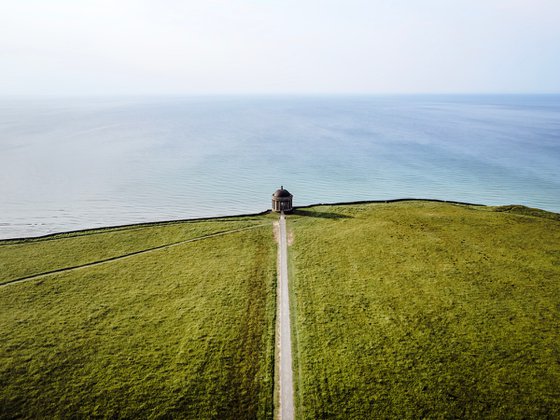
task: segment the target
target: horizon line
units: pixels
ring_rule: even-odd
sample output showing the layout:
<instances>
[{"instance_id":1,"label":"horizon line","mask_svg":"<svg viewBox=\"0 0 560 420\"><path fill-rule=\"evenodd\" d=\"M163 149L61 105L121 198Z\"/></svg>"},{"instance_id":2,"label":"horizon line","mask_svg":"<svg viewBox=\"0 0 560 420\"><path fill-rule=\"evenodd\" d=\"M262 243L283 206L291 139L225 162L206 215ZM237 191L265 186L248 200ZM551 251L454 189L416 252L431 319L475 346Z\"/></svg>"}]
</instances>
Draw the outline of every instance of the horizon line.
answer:
<instances>
[{"instance_id":1,"label":"horizon line","mask_svg":"<svg viewBox=\"0 0 560 420\"><path fill-rule=\"evenodd\" d=\"M524 95L539 96L555 96L560 95L560 91L556 92L523 91L515 92L453 92L448 92L343 92L225 92L221 93L217 92L179 92L175 93L163 92L137 92L139 93L127 92L115 93L105 92L101 93L97 92L55 93L10 93L4 94L0 93L0 98L35 98L39 97L46 98L52 97L65 98L92 97L310 97L333 96L444 96L520 96Z\"/></svg>"}]
</instances>

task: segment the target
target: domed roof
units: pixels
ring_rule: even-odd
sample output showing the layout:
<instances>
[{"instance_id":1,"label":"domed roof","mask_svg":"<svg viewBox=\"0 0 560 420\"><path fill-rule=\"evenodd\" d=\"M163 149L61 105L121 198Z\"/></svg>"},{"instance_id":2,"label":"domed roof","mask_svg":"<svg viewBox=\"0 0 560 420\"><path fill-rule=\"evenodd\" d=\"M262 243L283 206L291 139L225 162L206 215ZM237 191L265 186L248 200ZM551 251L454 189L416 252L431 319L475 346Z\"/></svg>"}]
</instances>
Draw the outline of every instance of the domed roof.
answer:
<instances>
[{"instance_id":1,"label":"domed roof","mask_svg":"<svg viewBox=\"0 0 560 420\"><path fill-rule=\"evenodd\" d=\"M281 188L275 191L275 192L273 195L273 197L279 197L277 198L284 197L292 197L292 194L289 193L289 191L284 189L282 185Z\"/></svg>"}]
</instances>

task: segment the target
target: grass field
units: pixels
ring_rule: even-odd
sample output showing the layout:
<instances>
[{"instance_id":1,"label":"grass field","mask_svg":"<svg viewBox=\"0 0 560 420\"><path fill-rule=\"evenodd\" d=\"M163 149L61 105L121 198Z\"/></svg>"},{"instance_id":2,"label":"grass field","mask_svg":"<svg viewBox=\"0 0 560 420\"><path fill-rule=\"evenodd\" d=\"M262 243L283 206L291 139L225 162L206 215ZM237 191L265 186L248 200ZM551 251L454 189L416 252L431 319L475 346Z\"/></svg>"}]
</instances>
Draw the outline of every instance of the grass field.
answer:
<instances>
[{"instance_id":1,"label":"grass field","mask_svg":"<svg viewBox=\"0 0 560 420\"><path fill-rule=\"evenodd\" d=\"M560 418L560 217L556 215L519 207L487 208L425 202L398 203L343 206L324 206L299 210L287 220L295 241L291 249L291 282L295 321L296 390L300 418L455 418Z\"/></svg>"},{"instance_id":2,"label":"grass field","mask_svg":"<svg viewBox=\"0 0 560 420\"><path fill-rule=\"evenodd\" d=\"M92 262L162 245L253 226L254 228L179 244L93 266L53 274L0 288L0 417L144 417L233 418L248 417L271 418L273 407L275 288L276 251L270 217L263 217L133 227L55 236L47 239L0 243L1 280L5 282L24 276Z\"/></svg>"},{"instance_id":3,"label":"grass field","mask_svg":"<svg viewBox=\"0 0 560 420\"><path fill-rule=\"evenodd\" d=\"M53 270L85 264L148 249L234 229L242 228L263 222L262 218L248 218L235 218L186 222L172 222L160 224L136 225L119 228L111 228L52 235L44 238L0 241L0 284L8 282L18 278L35 275Z\"/></svg>"},{"instance_id":4,"label":"grass field","mask_svg":"<svg viewBox=\"0 0 560 420\"><path fill-rule=\"evenodd\" d=\"M560 215L514 206L491 208L416 201L412 202L325 206L300 209L288 217L290 266L297 409L299 418L560 418ZM39 239L0 242L0 414L0 418L102 417L151 418L269 418L273 417L274 343L276 283L276 247L272 230L273 215L133 226L56 235Z\"/></svg>"}]
</instances>

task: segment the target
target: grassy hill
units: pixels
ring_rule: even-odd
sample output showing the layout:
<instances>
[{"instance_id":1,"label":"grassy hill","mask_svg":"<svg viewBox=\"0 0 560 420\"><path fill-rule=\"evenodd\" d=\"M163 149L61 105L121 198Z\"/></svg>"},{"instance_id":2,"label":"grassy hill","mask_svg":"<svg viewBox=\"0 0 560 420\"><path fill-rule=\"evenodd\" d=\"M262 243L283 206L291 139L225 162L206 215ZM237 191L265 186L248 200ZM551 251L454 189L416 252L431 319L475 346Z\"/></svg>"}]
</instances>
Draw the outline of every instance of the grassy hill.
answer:
<instances>
[{"instance_id":1,"label":"grassy hill","mask_svg":"<svg viewBox=\"0 0 560 420\"><path fill-rule=\"evenodd\" d=\"M402 202L301 208L288 218L295 366L298 418L560 417L560 215L514 206L491 208L428 202ZM273 215L146 225L87 231L19 241L0 241L0 331L0 417L125 417L272 418L273 403L276 246L272 230Z\"/></svg>"},{"instance_id":2,"label":"grassy hill","mask_svg":"<svg viewBox=\"0 0 560 420\"><path fill-rule=\"evenodd\" d=\"M144 226L86 232L18 242L0 242L1 279L5 282L33 274L90 263L168 244L174 245L92 266L52 274L0 287L0 417L153 417L172 416L197 418L220 417L270 417L272 410L276 251L270 219L263 217Z\"/></svg>"},{"instance_id":3,"label":"grassy hill","mask_svg":"<svg viewBox=\"0 0 560 420\"><path fill-rule=\"evenodd\" d=\"M295 319L299 412L301 418L411 418L432 417L557 418L560 414L560 215L519 207L487 208L425 202L403 202L352 206L324 206L299 210L290 220L294 241L291 250L292 289Z\"/></svg>"}]
</instances>

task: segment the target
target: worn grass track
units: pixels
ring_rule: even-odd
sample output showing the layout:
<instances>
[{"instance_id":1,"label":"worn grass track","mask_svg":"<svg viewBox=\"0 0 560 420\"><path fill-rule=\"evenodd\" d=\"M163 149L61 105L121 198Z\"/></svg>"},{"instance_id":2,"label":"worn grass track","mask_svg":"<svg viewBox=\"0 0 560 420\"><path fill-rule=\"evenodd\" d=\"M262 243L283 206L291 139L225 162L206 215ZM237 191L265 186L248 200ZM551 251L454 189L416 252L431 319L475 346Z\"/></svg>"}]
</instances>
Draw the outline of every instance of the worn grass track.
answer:
<instances>
[{"instance_id":1,"label":"worn grass track","mask_svg":"<svg viewBox=\"0 0 560 420\"><path fill-rule=\"evenodd\" d=\"M518 207L496 208L473 207L427 202L343 206L323 206L301 210L287 220L296 240L290 249L292 296L295 308L297 393L300 418L410 418L433 417L556 418L560 416L560 234L559 215Z\"/></svg>"},{"instance_id":2,"label":"worn grass track","mask_svg":"<svg viewBox=\"0 0 560 420\"><path fill-rule=\"evenodd\" d=\"M91 263L187 240L198 237L255 225L259 218L242 218L222 219L164 223L81 231L69 233L56 234L47 237L0 241L0 284L12 281L19 278L30 276L59 269Z\"/></svg>"},{"instance_id":3,"label":"worn grass track","mask_svg":"<svg viewBox=\"0 0 560 420\"><path fill-rule=\"evenodd\" d=\"M271 224L261 227L166 248L101 265L51 275L0 289L0 417L124 417L237 418L246 416L268 418L272 415L276 246L273 242ZM48 240L50 250L44 254L31 251L39 259L33 268L21 268L20 272L32 272L91 259L91 251L96 258L162 242L266 222L267 217L254 219L175 225L166 233L147 233L140 230L138 240L134 240L134 229L115 232L112 238L107 237L108 231L73 237L71 246L64 238ZM0 246L0 255L13 274L18 270L19 255L10 246ZM20 244L23 255L27 246L44 245L47 240ZM112 249L98 249L101 244Z\"/></svg>"}]
</instances>

